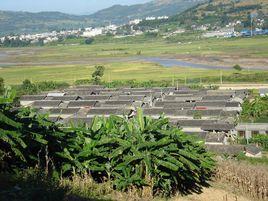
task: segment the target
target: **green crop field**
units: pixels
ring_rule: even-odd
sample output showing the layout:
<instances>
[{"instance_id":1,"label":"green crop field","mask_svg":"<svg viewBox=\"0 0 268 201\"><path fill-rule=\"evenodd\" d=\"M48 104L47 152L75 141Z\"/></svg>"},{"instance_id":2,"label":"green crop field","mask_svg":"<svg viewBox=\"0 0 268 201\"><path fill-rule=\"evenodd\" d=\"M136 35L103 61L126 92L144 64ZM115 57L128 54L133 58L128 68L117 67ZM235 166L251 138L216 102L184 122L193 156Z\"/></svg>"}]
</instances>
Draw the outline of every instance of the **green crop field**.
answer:
<instances>
[{"instance_id":1,"label":"green crop field","mask_svg":"<svg viewBox=\"0 0 268 201\"><path fill-rule=\"evenodd\" d=\"M213 70L199 69L178 67L166 68L156 64L144 62L145 63L137 62L128 62L124 63L113 63L104 65L106 69L105 74L103 79L106 81L121 80L126 80L135 79L141 81L156 80L170 80L177 79L186 80L186 82L191 82L191 79L200 79L200 82L209 82L208 78L214 78L218 84L219 83L221 74L224 76L229 76L236 72L233 70ZM1 76L5 79L8 84L17 84L21 83L24 79L29 79L34 82L43 81L63 81L67 82L71 84L75 81L81 79L90 79L92 73L94 69L94 65L57 65L55 66L33 66L35 67L28 66L20 67L4 68L0 70ZM261 73L261 71L251 71L249 72L245 71L240 74L246 75L253 73ZM265 74L267 77L268 73Z\"/></svg>"},{"instance_id":2,"label":"green crop field","mask_svg":"<svg viewBox=\"0 0 268 201\"><path fill-rule=\"evenodd\" d=\"M4 58L4 62L13 63L7 67L0 67L0 77L3 77L8 84L16 84L20 83L25 79L29 79L35 82L47 80L60 81L64 81L71 83L79 79L89 79L94 69L95 65L100 64L106 67L104 79L107 81L116 80L127 80L132 79L141 80L195 79L206 82L206 77L211 77L215 81L220 81L220 75L227 76L235 74L235 70L212 70L178 67L166 68L157 64L148 62L143 62L139 60L135 61L134 57L143 56L178 57L193 58L229 58L233 64L239 63L239 59L251 59L259 64L268 57L268 36L263 37L226 39L209 39L195 40L185 43L171 43L162 39L155 40L151 39L145 41L141 38L137 37L135 42L133 38L117 39L111 39L104 40L98 37L93 44L87 45L77 44L58 45L39 47L15 48L1 48L0 51L9 53L8 57ZM251 71L243 70L240 74L246 74L259 73L262 71ZM256 82L262 82L266 80L256 80ZM133 58L129 62L127 58ZM266 71L263 75L268 75Z\"/></svg>"}]
</instances>

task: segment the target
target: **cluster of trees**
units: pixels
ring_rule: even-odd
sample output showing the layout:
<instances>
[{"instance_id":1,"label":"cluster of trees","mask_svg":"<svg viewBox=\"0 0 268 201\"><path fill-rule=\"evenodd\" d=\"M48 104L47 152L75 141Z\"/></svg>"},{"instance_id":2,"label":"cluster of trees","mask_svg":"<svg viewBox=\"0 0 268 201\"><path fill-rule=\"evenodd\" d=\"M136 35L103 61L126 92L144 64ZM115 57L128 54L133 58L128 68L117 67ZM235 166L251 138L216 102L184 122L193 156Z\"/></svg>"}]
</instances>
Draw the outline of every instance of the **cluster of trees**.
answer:
<instances>
[{"instance_id":1,"label":"cluster of trees","mask_svg":"<svg viewBox=\"0 0 268 201\"><path fill-rule=\"evenodd\" d=\"M39 39L36 43L32 44L30 40L20 40L18 37L14 39L15 38L10 39L7 37L5 37L3 41L0 41L0 46L7 47L26 47L32 45L39 46L43 46L44 44L43 40Z\"/></svg>"},{"instance_id":2,"label":"cluster of trees","mask_svg":"<svg viewBox=\"0 0 268 201\"><path fill-rule=\"evenodd\" d=\"M16 89L18 96L27 94L30 95L37 94L41 92L46 91L58 89L63 89L69 87L69 84L64 82L45 81L34 83L33 83L29 80L27 79L23 81L21 85L15 86L13 87Z\"/></svg>"},{"instance_id":3,"label":"cluster of trees","mask_svg":"<svg viewBox=\"0 0 268 201\"><path fill-rule=\"evenodd\" d=\"M179 191L185 193L194 190L199 190L209 179L214 167L214 162L211 155L206 151L204 146L194 138L185 134L176 127L170 125L168 119L162 117L157 120L143 116L140 109L135 118L129 119L124 117L112 116L109 118L104 118L96 117L90 126L81 125L78 127L74 127L62 129L53 123L48 121L45 116L40 116L33 111L27 108L21 109L14 109L8 99L1 97L0 106L0 172L16 172L36 167L40 168L49 174L58 175L62 177L66 177L76 174L84 174L89 173L96 182L100 182L110 181L113 188L123 191L127 191L133 188L140 189L150 186L154 195L158 195L169 196Z\"/></svg>"}]
</instances>

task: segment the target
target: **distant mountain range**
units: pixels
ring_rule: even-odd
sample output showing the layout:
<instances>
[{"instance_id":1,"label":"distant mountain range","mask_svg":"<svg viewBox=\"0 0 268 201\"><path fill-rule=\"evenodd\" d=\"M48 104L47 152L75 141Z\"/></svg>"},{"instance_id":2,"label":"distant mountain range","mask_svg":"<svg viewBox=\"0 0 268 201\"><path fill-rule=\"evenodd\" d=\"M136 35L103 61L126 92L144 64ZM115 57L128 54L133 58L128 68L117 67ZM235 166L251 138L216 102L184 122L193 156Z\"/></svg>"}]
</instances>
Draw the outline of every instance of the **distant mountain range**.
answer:
<instances>
[{"instance_id":1,"label":"distant mountain range","mask_svg":"<svg viewBox=\"0 0 268 201\"><path fill-rule=\"evenodd\" d=\"M111 7L97 12L91 15L90 14L90 18L95 20L97 22L104 22L109 23L109 22L118 24L119 23L123 23L128 21L131 19L144 18L148 16L162 16L166 15L169 16L177 14L182 12L196 5L205 1L206 0L156 0L143 4L132 5L130 6L115 5Z\"/></svg>"},{"instance_id":2,"label":"distant mountain range","mask_svg":"<svg viewBox=\"0 0 268 201\"><path fill-rule=\"evenodd\" d=\"M42 12L38 13L22 12L4 11L0 11L0 35L3 35L13 33L17 34L18 33L38 33L48 31L64 29L68 29L85 27L89 26L93 24L93 20L92 20L87 16L79 16L66 14L58 12Z\"/></svg>"},{"instance_id":3,"label":"distant mountain range","mask_svg":"<svg viewBox=\"0 0 268 201\"><path fill-rule=\"evenodd\" d=\"M102 10L90 15L83 15L81 16L66 14L58 12L42 12L36 13L24 12L0 11L0 35L3 35L13 33L36 33L55 30L65 29L80 28L84 27L100 25L112 23L119 24L127 22L132 19L143 18L149 16L160 16L165 15L169 16L181 13L182 12L205 1L206 0L154 0L148 3L128 6L116 5L109 8Z\"/></svg>"}]
</instances>

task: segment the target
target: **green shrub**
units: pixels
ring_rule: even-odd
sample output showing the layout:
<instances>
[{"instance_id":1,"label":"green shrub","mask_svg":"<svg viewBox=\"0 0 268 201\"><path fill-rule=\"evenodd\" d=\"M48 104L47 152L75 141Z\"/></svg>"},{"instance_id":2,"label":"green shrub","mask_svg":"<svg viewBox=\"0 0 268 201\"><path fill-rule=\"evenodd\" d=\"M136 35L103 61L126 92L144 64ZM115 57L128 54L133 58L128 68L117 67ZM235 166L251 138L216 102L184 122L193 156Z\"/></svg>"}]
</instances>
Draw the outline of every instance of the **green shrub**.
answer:
<instances>
[{"instance_id":1,"label":"green shrub","mask_svg":"<svg viewBox=\"0 0 268 201\"><path fill-rule=\"evenodd\" d=\"M239 65L237 64L233 66L234 69L238 71L242 71L242 67Z\"/></svg>"},{"instance_id":2,"label":"green shrub","mask_svg":"<svg viewBox=\"0 0 268 201\"><path fill-rule=\"evenodd\" d=\"M263 149L268 150L268 135L262 134L254 136L251 140L250 138L250 142L252 143L255 143L261 146Z\"/></svg>"},{"instance_id":3,"label":"green shrub","mask_svg":"<svg viewBox=\"0 0 268 201\"><path fill-rule=\"evenodd\" d=\"M53 123L48 121L44 116L37 115L35 112L27 108L18 110L12 108L10 104L5 104L0 102L0 156L0 171L13 171L17 169L24 169L37 166L47 170L57 168L59 168L61 163L61 158L57 156L56 152L62 152L64 145L64 138L65 134Z\"/></svg>"},{"instance_id":4,"label":"green shrub","mask_svg":"<svg viewBox=\"0 0 268 201\"><path fill-rule=\"evenodd\" d=\"M22 84L14 87L17 92L18 96L25 95L31 95L40 93L46 91L54 90L59 89L64 89L70 86L68 85L70 84L63 82L45 81L34 83L33 83L29 80L25 79Z\"/></svg>"},{"instance_id":5,"label":"green shrub","mask_svg":"<svg viewBox=\"0 0 268 201\"><path fill-rule=\"evenodd\" d=\"M4 95L5 90L4 79L0 77L0 96Z\"/></svg>"}]
</instances>

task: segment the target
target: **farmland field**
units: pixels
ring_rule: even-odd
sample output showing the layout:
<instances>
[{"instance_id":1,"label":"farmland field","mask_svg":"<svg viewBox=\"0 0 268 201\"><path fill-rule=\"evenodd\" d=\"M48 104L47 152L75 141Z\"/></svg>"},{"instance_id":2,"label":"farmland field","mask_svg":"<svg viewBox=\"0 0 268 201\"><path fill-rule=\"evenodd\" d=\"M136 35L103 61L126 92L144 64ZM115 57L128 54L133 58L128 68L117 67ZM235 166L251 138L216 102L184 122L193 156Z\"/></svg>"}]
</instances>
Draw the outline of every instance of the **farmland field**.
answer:
<instances>
[{"instance_id":1,"label":"farmland field","mask_svg":"<svg viewBox=\"0 0 268 201\"><path fill-rule=\"evenodd\" d=\"M256 37L254 38L222 39L204 39L196 41L184 43L172 43L159 39L155 40L151 39L146 41L137 39L135 43L131 38L127 39L116 39L105 41L98 39L91 45L73 44L58 45L39 47L15 48L0 48L0 75L5 79L8 84L17 84L26 78L35 81L51 80L58 81L64 81L71 83L78 79L89 79L95 64L100 64L106 66L106 71L104 79L107 81L114 80L126 80L130 79L145 80L157 80L186 79L199 78L202 83L202 78L209 76L219 81L219 75L228 76L234 73L234 70L213 70L192 68L181 66L166 68L156 63L142 61L139 57L149 57L172 58L195 63L214 65L222 65L229 68L236 64L240 65L246 69L254 69L255 66L261 66L268 70L268 37ZM245 70L239 73L245 74L263 72L259 70L249 71ZM257 79L256 82L264 82Z\"/></svg>"}]
</instances>

